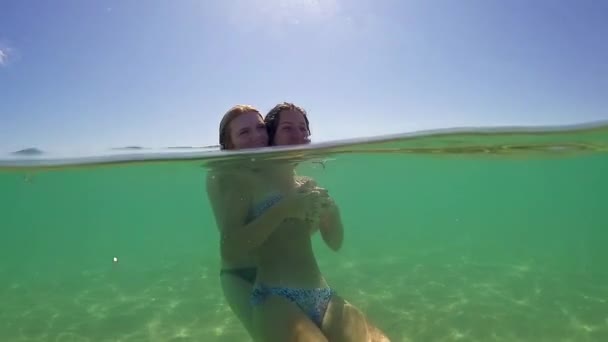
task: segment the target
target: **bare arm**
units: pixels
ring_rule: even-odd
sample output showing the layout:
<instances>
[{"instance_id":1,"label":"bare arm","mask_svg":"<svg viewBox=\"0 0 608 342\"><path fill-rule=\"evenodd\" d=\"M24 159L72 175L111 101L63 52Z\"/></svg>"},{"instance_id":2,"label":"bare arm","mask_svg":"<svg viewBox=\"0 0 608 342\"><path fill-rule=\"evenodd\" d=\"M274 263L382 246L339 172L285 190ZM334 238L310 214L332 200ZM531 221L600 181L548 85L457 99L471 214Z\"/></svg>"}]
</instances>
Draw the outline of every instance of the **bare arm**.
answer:
<instances>
[{"instance_id":1,"label":"bare arm","mask_svg":"<svg viewBox=\"0 0 608 342\"><path fill-rule=\"evenodd\" d=\"M235 174L228 174L224 176L210 173L207 179L207 192L221 236L221 253L223 258L228 260L238 258L249 253L262 244L292 211L293 201L287 197L267 210L257 218L250 222L246 222L251 200L251 189L246 182Z\"/></svg>"},{"instance_id":2,"label":"bare arm","mask_svg":"<svg viewBox=\"0 0 608 342\"><path fill-rule=\"evenodd\" d=\"M334 251L338 251L342 246L344 235L343 226L339 209L333 200L330 197L327 202L327 207L322 212L319 219L319 223L321 235L326 244Z\"/></svg>"},{"instance_id":3,"label":"bare arm","mask_svg":"<svg viewBox=\"0 0 608 342\"><path fill-rule=\"evenodd\" d=\"M341 248L344 236L343 226L339 209L331 197L329 197L327 190L318 186L315 180L309 177L299 176L296 179L296 183L300 188L313 190L321 194L320 199L321 210L319 215L317 224L313 223L311 233L312 235L316 231L316 227L318 227L325 242L332 250L337 251Z\"/></svg>"}]
</instances>

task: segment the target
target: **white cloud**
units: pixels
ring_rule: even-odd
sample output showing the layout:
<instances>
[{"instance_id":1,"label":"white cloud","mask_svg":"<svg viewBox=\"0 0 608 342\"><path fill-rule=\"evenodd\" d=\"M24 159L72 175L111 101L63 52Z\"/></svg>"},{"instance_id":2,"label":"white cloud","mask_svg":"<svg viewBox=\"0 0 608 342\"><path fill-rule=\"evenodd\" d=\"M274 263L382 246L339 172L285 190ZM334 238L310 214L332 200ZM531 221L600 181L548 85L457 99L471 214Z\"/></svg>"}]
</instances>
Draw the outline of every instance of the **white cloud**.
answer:
<instances>
[{"instance_id":1,"label":"white cloud","mask_svg":"<svg viewBox=\"0 0 608 342\"><path fill-rule=\"evenodd\" d=\"M16 49L10 45L1 40L0 41L0 67L7 67L19 59L19 50Z\"/></svg>"},{"instance_id":2,"label":"white cloud","mask_svg":"<svg viewBox=\"0 0 608 342\"><path fill-rule=\"evenodd\" d=\"M7 49L0 49L0 66L5 66L8 61L8 51L5 50Z\"/></svg>"}]
</instances>

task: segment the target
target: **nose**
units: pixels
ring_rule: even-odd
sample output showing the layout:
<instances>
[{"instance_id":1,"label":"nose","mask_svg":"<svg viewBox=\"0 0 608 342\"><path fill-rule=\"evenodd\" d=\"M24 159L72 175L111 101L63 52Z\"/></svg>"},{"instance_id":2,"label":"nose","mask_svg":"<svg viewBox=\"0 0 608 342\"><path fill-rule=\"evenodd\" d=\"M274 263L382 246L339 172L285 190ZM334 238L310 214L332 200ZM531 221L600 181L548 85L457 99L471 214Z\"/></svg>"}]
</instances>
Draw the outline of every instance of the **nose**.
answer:
<instances>
[{"instance_id":1,"label":"nose","mask_svg":"<svg viewBox=\"0 0 608 342\"><path fill-rule=\"evenodd\" d=\"M256 131L255 134L252 135L253 140L258 141L265 139L266 135L266 132L262 131Z\"/></svg>"}]
</instances>

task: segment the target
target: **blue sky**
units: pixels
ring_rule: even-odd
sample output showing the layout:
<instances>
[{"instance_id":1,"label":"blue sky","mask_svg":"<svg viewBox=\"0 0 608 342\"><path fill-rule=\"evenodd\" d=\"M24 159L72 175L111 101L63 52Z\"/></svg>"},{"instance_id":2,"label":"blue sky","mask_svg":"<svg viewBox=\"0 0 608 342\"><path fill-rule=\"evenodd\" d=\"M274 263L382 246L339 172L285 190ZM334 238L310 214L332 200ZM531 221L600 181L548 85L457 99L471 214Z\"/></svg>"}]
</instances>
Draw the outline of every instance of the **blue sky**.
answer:
<instances>
[{"instance_id":1,"label":"blue sky","mask_svg":"<svg viewBox=\"0 0 608 342\"><path fill-rule=\"evenodd\" d=\"M395 133L424 129L463 126L529 125L566 124L608 119L608 1L579 1L469 0L465 1L381 0L239 0L60 1L3 0L0 4L0 153L33 146L52 151L89 151L131 145L155 147L217 144L217 125L223 113L235 103L249 103L267 112L276 102L293 101L309 110L314 142Z\"/></svg>"}]
</instances>

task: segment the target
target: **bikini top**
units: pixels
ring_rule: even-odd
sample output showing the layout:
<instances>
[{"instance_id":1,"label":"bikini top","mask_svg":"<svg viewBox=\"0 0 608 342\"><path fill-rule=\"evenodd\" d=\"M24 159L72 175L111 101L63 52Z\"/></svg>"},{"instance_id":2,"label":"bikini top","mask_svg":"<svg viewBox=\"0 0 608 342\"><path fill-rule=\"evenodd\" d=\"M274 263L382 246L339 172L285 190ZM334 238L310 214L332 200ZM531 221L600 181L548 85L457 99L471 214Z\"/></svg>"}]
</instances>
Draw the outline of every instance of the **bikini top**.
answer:
<instances>
[{"instance_id":1,"label":"bikini top","mask_svg":"<svg viewBox=\"0 0 608 342\"><path fill-rule=\"evenodd\" d=\"M262 200L255 204L250 210L248 216L248 222L252 221L257 218L261 215L267 210L283 199L283 195L277 191L274 191L269 194Z\"/></svg>"}]
</instances>

